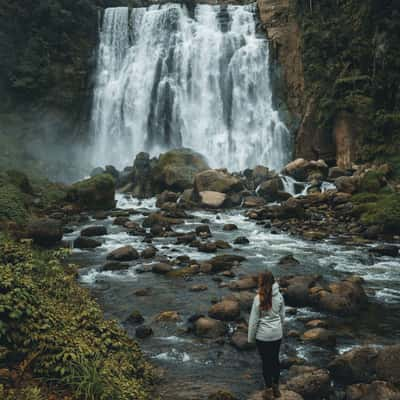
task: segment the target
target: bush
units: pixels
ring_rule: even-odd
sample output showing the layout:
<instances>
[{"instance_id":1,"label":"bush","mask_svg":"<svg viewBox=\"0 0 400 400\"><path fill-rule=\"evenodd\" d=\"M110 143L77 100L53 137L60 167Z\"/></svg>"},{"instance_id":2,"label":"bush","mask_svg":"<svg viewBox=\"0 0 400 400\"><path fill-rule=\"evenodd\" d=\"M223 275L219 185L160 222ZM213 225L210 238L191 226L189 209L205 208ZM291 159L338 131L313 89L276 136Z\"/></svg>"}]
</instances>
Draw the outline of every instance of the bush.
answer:
<instances>
[{"instance_id":1,"label":"bush","mask_svg":"<svg viewBox=\"0 0 400 400\"><path fill-rule=\"evenodd\" d=\"M116 322L104 320L100 307L90 297L88 291L80 287L76 281L76 270L73 266L63 267L60 262L65 251L51 252L36 252L26 243L15 243L2 238L0 244L0 345L6 349L6 364L8 368L15 368L15 364L29 364L30 372L44 384L48 382L72 392L77 399L94 400L143 400L152 398L149 393L152 380L152 369L144 359L137 344L126 335L118 326Z\"/></svg>"}]
</instances>

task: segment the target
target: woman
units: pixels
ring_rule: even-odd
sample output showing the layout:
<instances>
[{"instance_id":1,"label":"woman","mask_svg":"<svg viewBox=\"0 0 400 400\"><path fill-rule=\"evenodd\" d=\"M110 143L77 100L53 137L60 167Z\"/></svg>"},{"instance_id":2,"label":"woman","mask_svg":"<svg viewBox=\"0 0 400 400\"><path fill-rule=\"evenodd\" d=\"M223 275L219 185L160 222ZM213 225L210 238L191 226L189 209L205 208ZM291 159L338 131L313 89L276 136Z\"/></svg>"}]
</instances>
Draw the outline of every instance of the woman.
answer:
<instances>
[{"instance_id":1,"label":"woman","mask_svg":"<svg viewBox=\"0 0 400 400\"><path fill-rule=\"evenodd\" d=\"M258 293L255 297L253 303L249 321L248 340L251 344L255 342L262 361L263 373L265 384L264 398L269 399L281 396L279 388L280 367L279 358L280 347L283 334L283 326L285 314L284 300L279 290L279 286L275 281L273 274L269 271L259 274L259 286Z\"/></svg>"}]
</instances>

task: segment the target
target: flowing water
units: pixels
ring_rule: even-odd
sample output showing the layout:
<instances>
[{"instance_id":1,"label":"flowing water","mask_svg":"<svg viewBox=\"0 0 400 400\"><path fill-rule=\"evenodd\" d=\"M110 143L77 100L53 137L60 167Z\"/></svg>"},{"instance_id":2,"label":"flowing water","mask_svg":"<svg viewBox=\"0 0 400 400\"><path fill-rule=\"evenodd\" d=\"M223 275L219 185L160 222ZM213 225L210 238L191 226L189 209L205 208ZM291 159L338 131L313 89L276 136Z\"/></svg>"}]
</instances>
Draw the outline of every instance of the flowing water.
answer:
<instances>
[{"instance_id":1,"label":"flowing water","mask_svg":"<svg viewBox=\"0 0 400 400\"><path fill-rule=\"evenodd\" d=\"M104 221L91 221L87 224L105 224L108 229L108 235L100 239L103 243L101 247L93 251L74 250L71 259L81 265L80 279L82 284L90 288L103 307L107 317L119 320L130 335L134 336L135 326L124 321L133 310L139 310L154 330L154 336L140 341L140 345L152 362L166 369L167 382L160 386L166 399L201 399L217 388L224 388L232 391L241 399L246 399L248 394L261 387L260 365L256 351L240 352L228 344L222 345L210 340L200 339L185 330L187 318L196 313L207 314L212 299L231 293L228 289L219 287L210 275L198 275L190 279L164 277L150 272L139 273L144 261L133 261L129 270L118 272L100 272L100 268L104 263L107 252L129 243L139 250L150 246L140 237L129 236L121 227L114 226L110 218ZM232 210L222 213L200 211L192 212L193 218L187 219L185 224L175 227L176 231L191 231L207 218L215 240L222 239L232 243L237 236L246 236L251 242L247 245L239 245L229 251L219 250L219 253L236 252L248 258L240 267L233 268L237 275L260 271L268 267L276 275L320 273L327 279L339 279L352 274L360 275L366 280L365 287L372 303L368 311L349 319L337 318L305 308L298 309L297 314L288 316L286 329L304 330L304 321L314 318L328 319L331 326L338 334L338 345L333 351L309 344L305 346L295 338L285 338L282 357L297 356L305 358L308 362L325 366L334 355L359 345L367 344L379 346L400 341L400 267L397 260L389 257L375 258L368 253L368 247L353 247L336 244L332 241L308 242L286 234L272 234L270 230L244 217L243 210ZM203 260L212 257L184 245L177 245L174 238L153 238L153 245L157 247L159 255L174 258L180 255L189 255L192 259ZM119 208L134 208L141 212L129 218L140 223L145 214L154 209L154 200L147 200L142 203L135 199L118 195ZM180 313L182 321L175 323L155 323L156 314L166 310L174 310ZM277 265L279 258L292 253L302 264L294 267L285 267ZM137 289L150 287L152 295L148 297L136 297L134 293ZM192 292L188 289L195 284L206 284L209 289L204 292ZM239 227L238 231L226 232L221 229L225 223L234 223ZM86 225L76 227L74 232L66 236L65 240L73 240Z\"/></svg>"},{"instance_id":2,"label":"flowing water","mask_svg":"<svg viewBox=\"0 0 400 400\"><path fill-rule=\"evenodd\" d=\"M166 4L142 8L129 9L125 7L110 8L105 10L101 25L97 72L92 115L92 160L95 165L111 164L121 168L130 165L135 154L141 151L149 151L153 156L167 149L184 146L191 148L205 155L212 167L226 167L232 170L240 170L260 164L279 170L290 158L290 134L273 105L270 77L268 46L265 32L257 33L256 5L240 6L223 6L197 5L192 13L184 5Z\"/></svg>"}]
</instances>

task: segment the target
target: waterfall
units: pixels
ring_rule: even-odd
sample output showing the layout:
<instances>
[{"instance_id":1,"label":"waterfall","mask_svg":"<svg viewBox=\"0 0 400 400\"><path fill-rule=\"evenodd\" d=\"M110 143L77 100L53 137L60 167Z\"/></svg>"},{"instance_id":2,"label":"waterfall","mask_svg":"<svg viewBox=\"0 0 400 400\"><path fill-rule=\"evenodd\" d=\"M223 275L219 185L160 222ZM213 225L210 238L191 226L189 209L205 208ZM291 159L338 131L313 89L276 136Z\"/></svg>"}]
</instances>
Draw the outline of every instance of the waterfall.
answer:
<instances>
[{"instance_id":1,"label":"waterfall","mask_svg":"<svg viewBox=\"0 0 400 400\"><path fill-rule=\"evenodd\" d=\"M256 31L256 5L238 6L197 5L191 14L185 6L176 4L166 4L131 9L125 7L109 8L105 10L101 26L92 115L92 160L95 165L113 164L118 167L130 165L135 154L141 151L147 151L154 155L171 148L188 147L205 155L212 167L225 167L237 171L260 164L279 170L290 158L290 134L273 106L269 66L268 43L264 34L258 35Z\"/></svg>"}]
</instances>

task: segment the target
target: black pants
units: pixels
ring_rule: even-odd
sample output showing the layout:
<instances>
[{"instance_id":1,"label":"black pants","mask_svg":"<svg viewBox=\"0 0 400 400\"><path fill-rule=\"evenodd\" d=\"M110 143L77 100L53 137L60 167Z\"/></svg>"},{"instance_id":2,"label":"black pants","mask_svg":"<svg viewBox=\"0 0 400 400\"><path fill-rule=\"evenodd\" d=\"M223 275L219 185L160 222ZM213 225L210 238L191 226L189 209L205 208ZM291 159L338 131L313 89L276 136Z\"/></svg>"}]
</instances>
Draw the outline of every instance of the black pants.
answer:
<instances>
[{"instance_id":1,"label":"black pants","mask_svg":"<svg viewBox=\"0 0 400 400\"><path fill-rule=\"evenodd\" d=\"M256 340L256 345L262 361L263 375L266 387L270 387L274 384L279 382L280 372L280 366L279 355L281 343L281 339L276 341L264 341Z\"/></svg>"}]
</instances>

